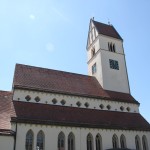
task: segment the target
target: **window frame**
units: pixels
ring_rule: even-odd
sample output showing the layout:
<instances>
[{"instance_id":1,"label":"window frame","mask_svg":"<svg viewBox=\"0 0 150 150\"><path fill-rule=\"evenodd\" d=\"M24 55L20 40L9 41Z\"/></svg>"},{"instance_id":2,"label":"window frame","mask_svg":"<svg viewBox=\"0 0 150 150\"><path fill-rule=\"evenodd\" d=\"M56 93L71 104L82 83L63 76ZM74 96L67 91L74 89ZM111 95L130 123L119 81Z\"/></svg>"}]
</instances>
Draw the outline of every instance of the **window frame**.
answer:
<instances>
[{"instance_id":1,"label":"window frame","mask_svg":"<svg viewBox=\"0 0 150 150\"><path fill-rule=\"evenodd\" d=\"M93 150L93 137L90 132L87 136L87 141L86 139L87 143L87 150Z\"/></svg>"},{"instance_id":2,"label":"window frame","mask_svg":"<svg viewBox=\"0 0 150 150\"><path fill-rule=\"evenodd\" d=\"M148 144L147 139L145 135L143 135L142 138L142 144L143 150L148 150L149 148L148 149Z\"/></svg>"},{"instance_id":3,"label":"window frame","mask_svg":"<svg viewBox=\"0 0 150 150\"><path fill-rule=\"evenodd\" d=\"M31 129L29 130L28 131L26 134L25 149L28 150L33 150L34 142L34 135L32 130ZM32 139L28 139L31 137L28 138L28 136L29 136L32 135L32 137ZM31 145L29 144L28 146L28 143L31 143ZM33 142L30 142L31 141ZM30 148L30 146L31 146L31 147Z\"/></svg>"},{"instance_id":4,"label":"window frame","mask_svg":"<svg viewBox=\"0 0 150 150\"><path fill-rule=\"evenodd\" d=\"M94 46L91 50L91 58L95 56L96 53L95 48Z\"/></svg>"},{"instance_id":5,"label":"window frame","mask_svg":"<svg viewBox=\"0 0 150 150\"><path fill-rule=\"evenodd\" d=\"M39 150L43 150L45 149L45 136L43 131L41 130L40 130L37 135L36 147L37 149L38 150L39 147ZM41 148L42 148L43 149L41 149Z\"/></svg>"},{"instance_id":6,"label":"window frame","mask_svg":"<svg viewBox=\"0 0 150 150\"><path fill-rule=\"evenodd\" d=\"M122 134L120 137L120 147L123 148L127 148L126 143L126 139L124 135Z\"/></svg>"},{"instance_id":7,"label":"window frame","mask_svg":"<svg viewBox=\"0 0 150 150\"><path fill-rule=\"evenodd\" d=\"M61 131L58 135L58 142L57 140L58 144L58 150L65 150L65 134Z\"/></svg>"},{"instance_id":8,"label":"window frame","mask_svg":"<svg viewBox=\"0 0 150 150\"><path fill-rule=\"evenodd\" d=\"M141 150L141 143L140 139L138 135L136 135L135 138L135 144L136 150Z\"/></svg>"},{"instance_id":9,"label":"window frame","mask_svg":"<svg viewBox=\"0 0 150 150\"><path fill-rule=\"evenodd\" d=\"M71 133L73 132L69 133L68 138L68 150L75 150L75 137L73 133Z\"/></svg>"},{"instance_id":10,"label":"window frame","mask_svg":"<svg viewBox=\"0 0 150 150\"><path fill-rule=\"evenodd\" d=\"M110 52L114 52L115 53L116 52L116 48L115 43L109 42L108 43L108 49Z\"/></svg>"},{"instance_id":11,"label":"window frame","mask_svg":"<svg viewBox=\"0 0 150 150\"><path fill-rule=\"evenodd\" d=\"M96 73L97 71L97 66L95 62L92 66L92 75Z\"/></svg>"},{"instance_id":12,"label":"window frame","mask_svg":"<svg viewBox=\"0 0 150 150\"><path fill-rule=\"evenodd\" d=\"M95 138L96 150L102 150L102 138L100 134L97 134Z\"/></svg>"},{"instance_id":13,"label":"window frame","mask_svg":"<svg viewBox=\"0 0 150 150\"><path fill-rule=\"evenodd\" d=\"M112 144L113 148L119 148L119 144L117 135L115 133L112 138Z\"/></svg>"}]
</instances>

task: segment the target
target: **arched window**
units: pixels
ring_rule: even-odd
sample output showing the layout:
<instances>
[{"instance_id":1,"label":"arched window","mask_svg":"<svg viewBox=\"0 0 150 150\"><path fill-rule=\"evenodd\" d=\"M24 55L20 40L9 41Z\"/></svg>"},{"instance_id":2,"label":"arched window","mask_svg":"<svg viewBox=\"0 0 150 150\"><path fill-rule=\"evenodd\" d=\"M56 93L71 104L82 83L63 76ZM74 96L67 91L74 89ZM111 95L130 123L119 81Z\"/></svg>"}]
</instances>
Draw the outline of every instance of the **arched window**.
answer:
<instances>
[{"instance_id":1,"label":"arched window","mask_svg":"<svg viewBox=\"0 0 150 150\"><path fill-rule=\"evenodd\" d=\"M108 49L110 52L110 43L108 43Z\"/></svg>"},{"instance_id":2,"label":"arched window","mask_svg":"<svg viewBox=\"0 0 150 150\"><path fill-rule=\"evenodd\" d=\"M117 135L115 133L112 138L112 142L113 148L119 148L118 139Z\"/></svg>"},{"instance_id":3,"label":"arched window","mask_svg":"<svg viewBox=\"0 0 150 150\"><path fill-rule=\"evenodd\" d=\"M26 145L25 143L26 150L33 150L33 132L30 130L29 130L26 135Z\"/></svg>"},{"instance_id":4,"label":"arched window","mask_svg":"<svg viewBox=\"0 0 150 150\"><path fill-rule=\"evenodd\" d=\"M126 139L124 135L122 134L120 138L120 142L121 148L126 148Z\"/></svg>"},{"instance_id":5,"label":"arched window","mask_svg":"<svg viewBox=\"0 0 150 150\"><path fill-rule=\"evenodd\" d=\"M43 131L39 131L39 133L37 135L37 140L36 149L39 150L44 150L44 142L45 138L44 140L44 135Z\"/></svg>"},{"instance_id":6,"label":"arched window","mask_svg":"<svg viewBox=\"0 0 150 150\"><path fill-rule=\"evenodd\" d=\"M87 150L93 150L93 138L91 134L89 133L87 136Z\"/></svg>"},{"instance_id":7,"label":"arched window","mask_svg":"<svg viewBox=\"0 0 150 150\"><path fill-rule=\"evenodd\" d=\"M143 150L148 150L148 146L147 139L145 135L143 135L142 140Z\"/></svg>"},{"instance_id":8,"label":"arched window","mask_svg":"<svg viewBox=\"0 0 150 150\"><path fill-rule=\"evenodd\" d=\"M115 44L113 44L113 52L117 51L115 49Z\"/></svg>"},{"instance_id":9,"label":"arched window","mask_svg":"<svg viewBox=\"0 0 150 150\"><path fill-rule=\"evenodd\" d=\"M100 135L98 134L97 133L95 141L96 143L96 150L102 150L102 139Z\"/></svg>"},{"instance_id":10,"label":"arched window","mask_svg":"<svg viewBox=\"0 0 150 150\"><path fill-rule=\"evenodd\" d=\"M111 42L110 47L110 51L112 52L113 51L113 47Z\"/></svg>"},{"instance_id":11,"label":"arched window","mask_svg":"<svg viewBox=\"0 0 150 150\"><path fill-rule=\"evenodd\" d=\"M115 44L109 43L108 44L108 50L112 52L116 52Z\"/></svg>"},{"instance_id":12,"label":"arched window","mask_svg":"<svg viewBox=\"0 0 150 150\"><path fill-rule=\"evenodd\" d=\"M60 132L58 136L58 150L65 150L65 136L63 132Z\"/></svg>"},{"instance_id":13,"label":"arched window","mask_svg":"<svg viewBox=\"0 0 150 150\"><path fill-rule=\"evenodd\" d=\"M112 43L108 43L108 50L112 52L113 50L113 48Z\"/></svg>"},{"instance_id":14,"label":"arched window","mask_svg":"<svg viewBox=\"0 0 150 150\"><path fill-rule=\"evenodd\" d=\"M136 135L135 140L136 150L141 150L141 144L140 139L138 135Z\"/></svg>"},{"instance_id":15,"label":"arched window","mask_svg":"<svg viewBox=\"0 0 150 150\"><path fill-rule=\"evenodd\" d=\"M95 47L93 47L91 51L91 56L93 57L95 54Z\"/></svg>"},{"instance_id":16,"label":"arched window","mask_svg":"<svg viewBox=\"0 0 150 150\"><path fill-rule=\"evenodd\" d=\"M75 150L75 138L73 134L74 133L70 133L68 136L68 150Z\"/></svg>"}]
</instances>

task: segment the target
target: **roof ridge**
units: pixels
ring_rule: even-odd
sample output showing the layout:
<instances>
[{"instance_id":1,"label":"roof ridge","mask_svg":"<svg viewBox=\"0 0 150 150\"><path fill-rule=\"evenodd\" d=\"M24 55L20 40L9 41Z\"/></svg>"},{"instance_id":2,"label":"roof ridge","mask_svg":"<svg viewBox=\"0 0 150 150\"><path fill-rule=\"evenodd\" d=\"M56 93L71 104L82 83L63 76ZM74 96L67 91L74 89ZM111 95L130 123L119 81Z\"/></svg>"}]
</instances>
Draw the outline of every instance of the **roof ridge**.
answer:
<instances>
[{"instance_id":1,"label":"roof ridge","mask_svg":"<svg viewBox=\"0 0 150 150\"><path fill-rule=\"evenodd\" d=\"M46 68L42 67L34 66L23 64L16 63L16 66L19 66L17 65L21 66L25 66L29 68L33 68L45 70L50 71L54 71L64 73L76 75L88 77L92 78L96 78L93 76L88 75L77 73L71 72L59 70Z\"/></svg>"},{"instance_id":2,"label":"roof ridge","mask_svg":"<svg viewBox=\"0 0 150 150\"><path fill-rule=\"evenodd\" d=\"M104 23L93 20L91 21L102 24L108 26L114 26L110 24L111 25Z\"/></svg>"}]
</instances>

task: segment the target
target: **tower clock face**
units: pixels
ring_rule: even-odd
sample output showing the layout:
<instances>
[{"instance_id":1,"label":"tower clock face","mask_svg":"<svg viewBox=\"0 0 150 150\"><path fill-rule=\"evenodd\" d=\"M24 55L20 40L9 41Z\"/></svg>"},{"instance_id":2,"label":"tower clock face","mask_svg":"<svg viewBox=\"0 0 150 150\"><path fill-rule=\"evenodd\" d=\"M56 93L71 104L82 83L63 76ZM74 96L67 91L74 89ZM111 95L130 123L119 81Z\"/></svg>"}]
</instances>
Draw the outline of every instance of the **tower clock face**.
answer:
<instances>
[{"instance_id":1,"label":"tower clock face","mask_svg":"<svg viewBox=\"0 0 150 150\"><path fill-rule=\"evenodd\" d=\"M118 61L110 59L109 60L111 70L112 69L119 70L119 66Z\"/></svg>"}]
</instances>

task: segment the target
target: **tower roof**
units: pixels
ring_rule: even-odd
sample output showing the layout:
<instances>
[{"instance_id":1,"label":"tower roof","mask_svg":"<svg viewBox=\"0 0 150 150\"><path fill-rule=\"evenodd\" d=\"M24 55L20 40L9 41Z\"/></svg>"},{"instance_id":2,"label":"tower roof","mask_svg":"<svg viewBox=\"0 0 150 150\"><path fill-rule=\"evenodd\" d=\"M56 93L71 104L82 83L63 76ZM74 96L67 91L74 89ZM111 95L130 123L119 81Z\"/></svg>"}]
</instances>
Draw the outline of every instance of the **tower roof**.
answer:
<instances>
[{"instance_id":1,"label":"tower roof","mask_svg":"<svg viewBox=\"0 0 150 150\"><path fill-rule=\"evenodd\" d=\"M122 40L123 40L119 34L116 30L112 25L109 25L102 23L92 20L92 21L96 28L99 34L105 35L108 36Z\"/></svg>"}]
</instances>

